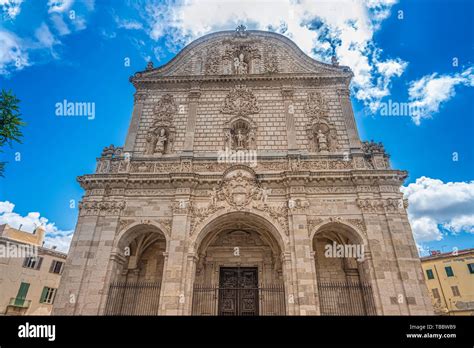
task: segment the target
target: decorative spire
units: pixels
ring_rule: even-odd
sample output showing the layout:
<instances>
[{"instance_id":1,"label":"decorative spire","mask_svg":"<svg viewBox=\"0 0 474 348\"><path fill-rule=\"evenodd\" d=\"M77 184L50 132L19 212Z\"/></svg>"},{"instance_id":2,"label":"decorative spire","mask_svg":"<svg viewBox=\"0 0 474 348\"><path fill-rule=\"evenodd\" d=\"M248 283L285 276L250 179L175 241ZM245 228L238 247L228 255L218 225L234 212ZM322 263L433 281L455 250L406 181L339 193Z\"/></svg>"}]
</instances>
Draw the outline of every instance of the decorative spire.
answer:
<instances>
[{"instance_id":1,"label":"decorative spire","mask_svg":"<svg viewBox=\"0 0 474 348\"><path fill-rule=\"evenodd\" d=\"M152 61L149 61L147 64L146 69L147 71L152 70L153 70L154 66Z\"/></svg>"},{"instance_id":2,"label":"decorative spire","mask_svg":"<svg viewBox=\"0 0 474 348\"><path fill-rule=\"evenodd\" d=\"M336 56L335 55L331 57L331 61L332 65L337 66L339 65L339 63Z\"/></svg>"},{"instance_id":3,"label":"decorative spire","mask_svg":"<svg viewBox=\"0 0 474 348\"><path fill-rule=\"evenodd\" d=\"M246 26L242 24L238 26L235 31L236 36L241 37L246 37L248 36L248 32L246 30Z\"/></svg>"}]
</instances>

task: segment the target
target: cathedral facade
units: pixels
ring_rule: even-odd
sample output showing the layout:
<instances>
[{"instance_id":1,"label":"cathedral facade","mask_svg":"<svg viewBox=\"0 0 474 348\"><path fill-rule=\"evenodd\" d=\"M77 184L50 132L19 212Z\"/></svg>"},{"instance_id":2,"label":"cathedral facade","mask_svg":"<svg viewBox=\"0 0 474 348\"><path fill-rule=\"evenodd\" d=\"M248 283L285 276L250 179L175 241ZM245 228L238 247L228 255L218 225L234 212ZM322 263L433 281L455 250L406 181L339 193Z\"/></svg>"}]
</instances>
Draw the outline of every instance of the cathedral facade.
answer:
<instances>
[{"instance_id":1,"label":"cathedral facade","mask_svg":"<svg viewBox=\"0 0 474 348\"><path fill-rule=\"evenodd\" d=\"M389 157L380 143L362 142L358 134L349 93L352 72L347 67L315 61L306 55L289 39L276 33L248 30L241 26L235 30L209 34L189 44L167 64L157 68L151 64L130 78L136 89L130 126L124 147L108 146L97 160L97 172L77 178L85 191L79 210L78 222L52 314L79 315L409 315L431 314L432 310L406 211L407 205L399 189L408 173L390 168Z\"/></svg>"}]
</instances>

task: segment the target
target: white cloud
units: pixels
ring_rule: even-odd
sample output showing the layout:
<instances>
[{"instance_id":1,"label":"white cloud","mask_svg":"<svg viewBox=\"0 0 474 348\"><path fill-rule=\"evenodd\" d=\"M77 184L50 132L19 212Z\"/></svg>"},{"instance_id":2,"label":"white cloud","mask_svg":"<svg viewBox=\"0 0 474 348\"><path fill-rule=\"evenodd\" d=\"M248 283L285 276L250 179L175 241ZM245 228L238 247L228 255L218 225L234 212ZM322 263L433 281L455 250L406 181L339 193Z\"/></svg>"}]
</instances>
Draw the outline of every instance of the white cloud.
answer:
<instances>
[{"instance_id":1,"label":"white cloud","mask_svg":"<svg viewBox=\"0 0 474 348\"><path fill-rule=\"evenodd\" d=\"M454 218L448 223L444 224L443 227L453 232L454 233L458 233L462 231L465 231L470 233L474 233L474 215L465 215L461 216L458 216Z\"/></svg>"},{"instance_id":2,"label":"white cloud","mask_svg":"<svg viewBox=\"0 0 474 348\"><path fill-rule=\"evenodd\" d=\"M55 30L62 36L67 35L69 35L71 32L68 26L61 15L54 13L56 14L51 15L51 21L53 22Z\"/></svg>"},{"instance_id":3,"label":"white cloud","mask_svg":"<svg viewBox=\"0 0 474 348\"><path fill-rule=\"evenodd\" d=\"M144 9L137 7L139 14L143 17L146 24L145 30L154 41L165 37L169 46L174 47L181 46L209 32L232 29L241 24L261 30L273 30L289 37L304 51L315 58L329 62L332 55L336 53L341 65L349 65L354 72L353 86L356 92L356 97L375 110L381 98L390 94L391 81L402 74L408 64L399 58L381 60L382 50L376 47L373 41L374 34L380 27L381 22L390 16L392 6L397 3L397 0L367 0L363 1L343 0L335 2L324 0L305 0L295 1L289 0L269 1L242 0L225 2L218 0L187 0L185 1L157 1L147 4Z\"/></svg>"},{"instance_id":4,"label":"white cloud","mask_svg":"<svg viewBox=\"0 0 474 348\"><path fill-rule=\"evenodd\" d=\"M467 232L474 233L474 181L468 182L451 182L445 183L441 180L424 177L420 177L416 181L401 189L409 203L408 211L415 239L418 243L439 240L443 239L443 229L456 233Z\"/></svg>"},{"instance_id":5,"label":"white cloud","mask_svg":"<svg viewBox=\"0 0 474 348\"><path fill-rule=\"evenodd\" d=\"M54 45L58 43L58 42L54 37L49 28L45 23L42 23L35 31L35 36L39 43L42 47L49 48L51 49Z\"/></svg>"},{"instance_id":6,"label":"white cloud","mask_svg":"<svg viewBox=\"0 0 474 348\"><path fill-rule=\"evenodd\" d=\"M22 48L22 44L21 39L14 34L10 32L0 29L0 75L4 75L8 74L11 70L15 69L20 70L25 67L29 65L28 53Z\"/></svg>"},{"instance_id":7,"label":"white cloud","mask_svg":"<svg viewBox=\"0 0 474 348\"><path fill-rule=\"evenodd\" d=\"M415 237L417 241L421 242L434 241L440 241L443 237L441 232L438 228L437 221L430 217L425 217L415 218L411 217L411 226Z\"/></svg>"},{"instance_id":8,"label":"white cloud","mask_svg":"<svg viewBox=\"0 0 474 348\"><path fill-rule=\"evenodd\" d=\"M45 247L57 246L57 250L67 252L72 238L73 231L67 231L61 230L53 223L46 218L41 216L39 212L29 212L26 216L22 216L19 214L14 212L15 205L8 201L0 202L0 224L7 224L14 228L18 228L21 226L21 231L32 232L37 226L42 226L45 230L46 234L45 241Z\"/></svg>"},{"instance_id":9,"label":"white cloud","mask_svg":"<svg viewBox=\"0 0 474 348\"><path fill-rule=\"evenodd\" d=\"M121 28L129 30L138 30L143 29L143 24L137 21L131 20L119 19L121 18L116 17L115 20L117 24L118 28Z\"/></svg>"},{"instance_id":10,"label":"white cloud","mask_svg":"<svg viewBox=\"0 0 474 348\"><path fill-rule=\"evenodd\" d=\"M69 10L74 2L74 0L48 0L48 12L51 13L58 12L56 13L61 13L66 11Z\"/></svg>"},{"instance_id":11,"label":"white cloud","mask_svg":"<svg viewBox=\"0 0 474 348\"><path fill-rule=\"evenodd\" d=\"M0 9L1 7L3 14L7 17L5 18L14 19L20 13L21 9L21 5L23 1L24 0L0 0Z\"/></svg>"},{"instance_id":12,"label":"white cloud","mask_svg":"<svg viewBox=\"0 0 474 348\"><path fill-rule=\"evenodd\" d=\"M423 76L421 79L411 82L409 86L409 99L410 105L415 111L412 119L415 124L419 125L423 119L431 118L433 114L439 111L441 104L445 103L456 95L455 87L460 86L474 86L474 70L471 66L460 73L441 75L434 73L430 75Z\"/></svg>"}]
</instances>

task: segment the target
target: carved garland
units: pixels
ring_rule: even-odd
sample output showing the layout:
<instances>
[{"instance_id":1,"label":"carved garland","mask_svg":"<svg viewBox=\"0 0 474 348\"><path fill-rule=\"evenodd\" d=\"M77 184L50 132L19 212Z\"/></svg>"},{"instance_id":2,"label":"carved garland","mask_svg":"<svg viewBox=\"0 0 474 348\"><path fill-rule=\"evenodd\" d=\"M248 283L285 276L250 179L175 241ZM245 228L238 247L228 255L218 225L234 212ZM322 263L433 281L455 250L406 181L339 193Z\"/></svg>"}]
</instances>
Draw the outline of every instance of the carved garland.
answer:
<instances>
[{"instance_id":1,"label":"carved garland","mask_svg":"<svg viewBox=\"0 0 474 348\"><path fill-rule=\"evenodd\" d=\"M79 203L80 216L91 215L98 215L102 216L109 215L119 215L121 211L125 208L126 203L123 201L86 201Z\"/></svg>"}]
</instances>

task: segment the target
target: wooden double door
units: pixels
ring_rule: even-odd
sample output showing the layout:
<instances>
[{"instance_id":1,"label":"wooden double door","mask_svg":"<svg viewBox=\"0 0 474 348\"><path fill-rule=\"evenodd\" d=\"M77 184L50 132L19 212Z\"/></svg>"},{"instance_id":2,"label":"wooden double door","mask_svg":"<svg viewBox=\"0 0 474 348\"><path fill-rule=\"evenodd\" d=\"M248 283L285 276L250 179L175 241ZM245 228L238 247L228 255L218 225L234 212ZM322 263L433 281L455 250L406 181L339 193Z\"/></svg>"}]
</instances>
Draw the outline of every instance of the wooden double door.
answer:
<instances>
[{"instance_id":1,"label":"wooden double door","mask_svg":"<svg viewBox=\"0 0 474 348\"><path fill-rule=\"evenodd\" d=\"M219 290L219 302L218 307L219 315L241 316L255 316L259 314L259 300L258 277L258 271L257 267L220 267Z\"/></svg>"}]
</instances>

